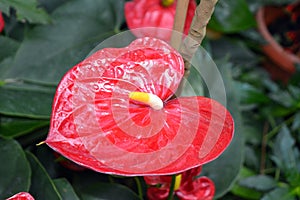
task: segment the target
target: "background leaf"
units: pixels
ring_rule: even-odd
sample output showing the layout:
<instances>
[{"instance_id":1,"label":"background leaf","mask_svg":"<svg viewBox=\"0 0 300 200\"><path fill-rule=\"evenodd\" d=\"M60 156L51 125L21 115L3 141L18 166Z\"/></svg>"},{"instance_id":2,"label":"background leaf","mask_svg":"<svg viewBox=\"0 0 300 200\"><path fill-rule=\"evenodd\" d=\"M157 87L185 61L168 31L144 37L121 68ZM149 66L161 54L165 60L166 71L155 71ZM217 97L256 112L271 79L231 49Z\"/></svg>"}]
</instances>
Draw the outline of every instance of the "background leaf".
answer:
<instances>
[{"instance_id":1,"label":"background leaf","mask_svg":"<svg viewBox=\"0 0 300 200\"><path fill-rule=\"evenodd\" d=\"M244 146L243 129L242 122L239 109L239 100L233 89L234 88L233 83L231 77L230 65L223 65L219 64L219 69L225 83L226 92L227 96L227 107L231 113L233 117L235 125L235 130L234 137L230 145L219 158L203 166L203 173L213 180L215 184L216 188L216 192L215 197L218 198L222 196L231 189L232 185L236 179L239 173L243 160Z\"/></svg>"},{"instance_id":2,"label":"background leaf","mask_svg":"<svg viewBox=\"0 0 300 200\"><path fill-rule=\"evenodd\" d=\"M0 107L0 113L11 116L27 117L32 118L49 119L51 111L52 100L54 96L54 91L40 90L25 88L19 87L21 88L11 87L0 87L0 100L1 98Z\"/></svg>"},{"instance_id":3,"label":"background leaf","mask_svg":"<svg viewBox=\"0 0 300 200\"><path fill-rule=\"evenodd\" d=\"M127 187L124 186L120 184L112 183L99 183L91 185L90 185L86 187L82 187L76 188L76 191L80 194L80 198L83 200L99 200L97 199L113 200L117 199L122 200L140 200L138 196Z\"/></svg>"},{"instance_id":4,"label":"background leaf","mask_svg":"<svg viewBox=\"0 0 300 200\"><path fill-rule=\"evenodd\" d=\"M4 47L6 48L1 48L0 49L0 62L4 59L13 55L17 50L20 44L19 42L15 40L8 37L5 37L0 35L0 41L1 47L5 46ZM1 68L1 64L0 66ZM1 78L1 74L0 76Z\"/></svg>"},{"instance_id":5,"label":"background leaf","mask_svg":"<svg viewBox=\"0 0 300 200\"><path fill-rule=\"evenodd\" d=\"M211 19L209 23L208 27L214 30L226 33L232 33L248 29L256 26L256 22L253 15L250 11L246 1L244 0L227 0L225 1L219 1L215 9L214 14Z\"/></svg>"},{"instance_id":6,"label":"background leaf","mask_svg":"<svg viewBox=\"0 0 300 200\"><path fill-rule=\"evenodd\" d=\"M288 188L277 188L275 189L263 196L264 197L260 200L295 200L295 199L291 194L290 196Z\"/></svg>"},{"instance_id":7,"label":"background leaf","mask_svg":"<svg viewBox=\"0 0 300 200\"><path fill-rule=\"evenodd\" d=\"M119 2L115 0L75 0L66 3L58 8L52 13L53 23L45 26L38 26L28 31L25 38L20 47L10 70L5 78L16 78L29 79L41 82L45 82L57 84L67 70L85 58L85 57L97 44L110 35L114 34L123 19L123 12L114 14L115 11L120 10L123 1ZM74 18L77 21L74 23Z\"/></svg>"},{"instance_id":8,"label":"background leaf","mask_svg":"<svg viewBox=\"0 0 300 200\"><path fill-rule=\"evenodd\" d=\"M10 9L11 7L15 9L17 14L17 18L20 20L27 20L31 23L37 23L46 24L50 22L51 20L50 16L48 15L46 11L41 8L38 7L38 3L37 0L25 0L27 1L21 0L0 0L0 10L2 10L6 15L10 15Z\"/></svg>"},{"instance_id":9,"label":"background leaf","mask_svg":"<svg viewBox=\"0 0 300 200\"><path fill-rule=\"evenodd\" d=\"M264 175L256 175L254 176L248 177L239 181L239 183L242 187L243 186L250 188L255 189L259 191L266 191L270 190L275 187L277 183L272 177Z\"/></svg>"},{"instance_id":10,"label":"background leaf","mask_svg":"<svg viewBox=\"0 0 300 200\"><path fill-rule=\"evenodd\" d=\"M79 200L79 199L73 188L69 182L64 178L61 178L53 180L54 183L63 200Z\"/></svg>"},{"instance_id":11,"label":"background leaf","mask_svg":"<svg viewBox=\"0 0 300 200\"><path fill-rule=\"evenodd\" d=\"M26 158L21 146L14 140L5 140L0 138L0 162L1 160L0 169L0 199L5 199L19 192L24 191L28 191L30 186L30 181L31 171L30 166Z\"/></svg>"},{"instance_id":12,"label":"background leaf","mask_svg":"<svg viewBox=\"0 0 300 200\"><path fill-rule=\"evenodd\" d=\"M38 160L32 153L28 152L26 152L27 159L28 159L31 166L32 172L30 191L30 193L34 198L39 199L41 199L62 200L62 198L57 189L55 185L47 173L44 168Z\"/></svg>"},{"instance_id":13,"label":"background leaf","mask_svg":"<svg viewBox=\"0 0 300 200\"><path fill-rule=\"evenodd\" d=\"M295 143L295 139L291 136L291 134L289 130L286 126L283 126L276 138L273 150L273 159L281 170L289 172L288 171L288 170L298 168L300 165L299 155L299 151L298 150L294 148Z\"/></svg>"},{"instance_id":14,"label":"background leaf","mask_svg":"<svg viewBox=\"0 0 300 200\"><path fill-rule=\"evenodd\" d=\"M12 138L21 136L31 132L38 129L46 126L49 125L49 120L38 120L22 118L15 118L0 116L0 135L5 138Z\"/></svg>"}]
</instances>

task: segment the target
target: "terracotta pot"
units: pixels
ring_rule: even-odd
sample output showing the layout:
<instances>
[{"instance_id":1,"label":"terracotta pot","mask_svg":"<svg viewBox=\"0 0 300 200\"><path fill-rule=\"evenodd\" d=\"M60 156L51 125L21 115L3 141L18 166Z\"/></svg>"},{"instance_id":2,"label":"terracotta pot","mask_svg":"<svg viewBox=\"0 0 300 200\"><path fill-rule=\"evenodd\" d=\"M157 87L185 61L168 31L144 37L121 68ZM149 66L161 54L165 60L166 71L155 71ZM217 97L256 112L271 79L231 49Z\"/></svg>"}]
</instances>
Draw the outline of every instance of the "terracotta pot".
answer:
<instances>
[{"instance_id":1,"label":"terracotta pot","mask_svg":"<svg viewBox=\"0 0 300 200\"><path fill-rule=\"evenodd\" d=\"M258 30L264 38L266 42L262 47L263 51L267 57L267 59L264 65L268 72L269 71L273 79L278 80L282 80L283 82L287 82L289 78L295 71L295 64L300 63L300 58L294 54L286 51L273 37L269 31L268 28L269 25L285 14L283 7L277 7L267 6L259 9L256 16Z\"/></svg>"}]
</instances>

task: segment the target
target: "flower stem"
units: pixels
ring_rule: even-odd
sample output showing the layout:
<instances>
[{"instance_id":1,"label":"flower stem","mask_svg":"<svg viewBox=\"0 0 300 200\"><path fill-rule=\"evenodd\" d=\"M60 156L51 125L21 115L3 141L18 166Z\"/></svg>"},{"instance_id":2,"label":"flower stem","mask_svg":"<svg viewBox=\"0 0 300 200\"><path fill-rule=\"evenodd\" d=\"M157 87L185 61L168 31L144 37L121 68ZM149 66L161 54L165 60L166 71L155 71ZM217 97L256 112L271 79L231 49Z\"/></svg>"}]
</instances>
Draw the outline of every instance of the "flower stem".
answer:
<instances>
[{"instance_id":1,"label":"flower stem","mask_svg":"<svg viewBox=\"0 0 300 200\"><path fill-rule=\"evenodd\" d=\"M170 187L169 194L167 200L172 200L173 198L174 189L175 187L176 175L172 175L172 178Z\"/></svg>"},{"instance_id":2,"label":"flower stem","mask_svg":"<svg viewBox=\"0 0 300 200\"><path fill-rule=\"evenodd\" d=\"M135 175L134 179L136 183L138 192L138 197L139 195L140 200L143 200L143 193L141 183L139 177L136 177Z\"/></svg>"},{"instance_id":3,"label":"flower stem","mask_svg":"<svg viewBox=\"0 0 300 200\"><path fill-rule=\"evenodd\" d=\"M186 19L187 12L189 3L189 0L178 0L177 3L175 17L173 27L173 31L171 37L171 42L170 42L173 48L174 48L177 50L179 50L182 40L182 34L184 31L184 27Z\"/></svg>"},{"instance_id":4,"label":"flower stem","mask_svg":"<svg viewBox=\"0 0 300 200\"><path fill-rule=\"evenodd\" d=\"M295 115L292 115L292 116L280 124L275 127L269 132L266 134L266 138L269 139L270 139L279 132L281 128L285 125L289 125L293 122Z\"/></svg>"}]
</instances>

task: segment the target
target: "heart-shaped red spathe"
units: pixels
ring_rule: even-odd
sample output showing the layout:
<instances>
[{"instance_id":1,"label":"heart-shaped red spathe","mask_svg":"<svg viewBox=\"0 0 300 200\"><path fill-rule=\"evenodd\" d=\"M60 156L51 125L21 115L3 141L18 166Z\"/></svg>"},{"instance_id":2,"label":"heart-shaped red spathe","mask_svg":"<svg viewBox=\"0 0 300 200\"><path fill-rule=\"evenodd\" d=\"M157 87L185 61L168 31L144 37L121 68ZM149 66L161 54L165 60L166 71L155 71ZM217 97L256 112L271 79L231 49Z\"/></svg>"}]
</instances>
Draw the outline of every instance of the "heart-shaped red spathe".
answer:
<instances>
[{"instance_id":1,"label":"heart-shaped red spathe","mask_svg":"<svg viewBox=\"0 0 300 200\"><path fill-rule=\"evenodd\" d=\"M203 97L183 97L170 100L181 81L184 71L183 57L166 43L160 40L152 38L141 38L132 42L128 47L117 49L112 48L100 50L71 69L64 77L58 86L56 95L54 99L50 131L46 141L49 146L74 162L100 172L131 176L140 175L160 175L177 173L201 165L214 159L222 153L229 144L233 135L233 120L228 111L219 103L211 99ZM155 110L148 106L129 99L129 92L140 91L155 94L163 100L165 106L160 110Z\"/></svg>"}]
</instances>

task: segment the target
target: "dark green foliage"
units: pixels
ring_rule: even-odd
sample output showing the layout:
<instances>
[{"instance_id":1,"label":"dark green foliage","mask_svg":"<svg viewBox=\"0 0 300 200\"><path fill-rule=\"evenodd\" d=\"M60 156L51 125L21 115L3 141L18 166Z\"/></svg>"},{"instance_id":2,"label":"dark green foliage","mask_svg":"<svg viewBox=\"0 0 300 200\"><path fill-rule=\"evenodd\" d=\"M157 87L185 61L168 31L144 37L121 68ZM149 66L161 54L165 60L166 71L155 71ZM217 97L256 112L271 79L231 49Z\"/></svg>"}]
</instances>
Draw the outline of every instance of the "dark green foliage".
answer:
<instances>
[{"instance_id":1,"label":"dark green foliage","mask_svg":"<svg viewBox=\"0 0 300 200\"><path fill-rule=\"evenodd\" d=\"M0 0L0 9L4 13L7 24L4 31L0 36L0 199L4 199L20 191L30 192L36 199L75 199L91 200L96 199L119 199L130 200L139 199L137 185L141 183L143 192L142 196L146 197L146 187L142 178L124 178L97 173L89 170L81 171L74 171L64 168L47 146L36 146L36 144L44 140L48 130L52 102L57 84L66 71L86 57L95 46L108 37L126 29L123 10L124 1L116 0L14 0ZM216 160L204 166L202 175L206 175L216 183L216 199L229 199L296 200L300 198L300 69L296 72L288 84L271 80L267 72L260 66L264 57L258 46L264 42L256 30L255 13L256 9L266 3L279 5L286 4L289 0L266 1L222 0L217 6L209 28L222 33L221 39L213 40L207 38L203 45L216 62L226 88L227 106L235 120L235 136L229 148ZM193 67L189 80L197 95L206 94L200 78ZM188 89L182 94L191 94Z\"/></svg>"}]
</instances>

